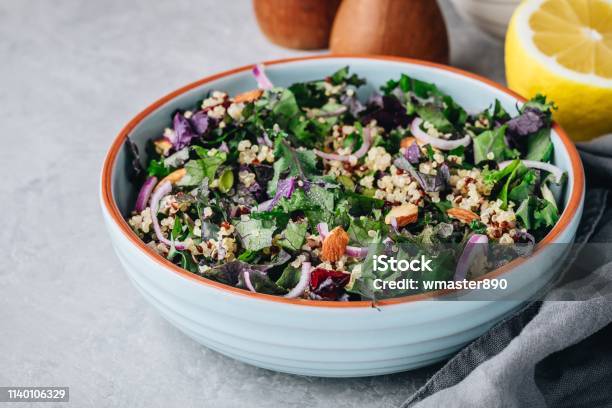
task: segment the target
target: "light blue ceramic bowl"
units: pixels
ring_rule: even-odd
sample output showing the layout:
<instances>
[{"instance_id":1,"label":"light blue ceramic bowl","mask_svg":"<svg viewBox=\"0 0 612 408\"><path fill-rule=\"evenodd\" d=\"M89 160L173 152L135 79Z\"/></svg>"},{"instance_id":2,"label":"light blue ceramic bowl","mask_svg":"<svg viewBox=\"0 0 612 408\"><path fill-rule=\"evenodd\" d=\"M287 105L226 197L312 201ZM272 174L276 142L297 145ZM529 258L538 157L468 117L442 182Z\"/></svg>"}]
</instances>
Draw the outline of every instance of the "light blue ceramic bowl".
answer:
<instances>
[{"instance_id":1,"label":"light blue ceramic bowl","mask_svg":"<svg viewBox=\"0 0 612 408\"><path fill-rule=\"evenodd\" d=\"M409 370L446 359L523 303L552 278L559 267L562 254L544 245L532 258L491 273L489 277L503 277L512 282L512 292L505 295L508 301L445 301L442 294L419 295L383 301L374 309L369 302L329 302L293 300L253 293L206 280L181 269L159 256L140 241L124 220L135 199L135 188L126 179L127 160L124 142L128 134L144 153L144 144L170 124L173 110L190 108L209 91L216 89L235 94L255 88L248 66L209 77L176 91L154 103L130 122L116 138L105 160L101 183L101 201L104 218L115 250L130 279L147 300L170 322L186 334L207 347L244 362L273 370L304 375L339 377L369 376ZM321 56L266 62L268 75L275 84L285 86L294 82L321 78L346 65L368 80L367 93L402 73L435 83L469 111L479 111L489 106L496 97L507 111L516 113L516 104L522 102L518 96L490 81L456 69L407 59L367 56ZM582 167L574 145L556 124L553 131L555 163L568 172L568 185L562 197L565 205L560 221L545 239L546 243L572 241L582 212L584 179Z\"/></svg>"}]
</instances>

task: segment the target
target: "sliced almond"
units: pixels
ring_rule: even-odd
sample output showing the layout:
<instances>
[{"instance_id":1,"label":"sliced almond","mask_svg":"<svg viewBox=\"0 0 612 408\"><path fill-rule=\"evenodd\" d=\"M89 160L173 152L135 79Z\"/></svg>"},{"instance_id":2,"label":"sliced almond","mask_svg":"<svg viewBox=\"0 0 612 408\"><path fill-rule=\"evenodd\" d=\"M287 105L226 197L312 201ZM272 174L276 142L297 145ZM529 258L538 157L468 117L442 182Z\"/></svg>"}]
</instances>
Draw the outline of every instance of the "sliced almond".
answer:
<instances>
[{"instance_id":1,"label":"sliced almond","mask_svg":"<svg viewBox=\"0 0 612 408\"><path fill-rule=\"evenodd\" d=\"M413 143L417 143L418 146L424 146L425 144L418 139L412 136L408 136L403 138L400 142L400 147L406 148L410 147Z\"/></svg>"},{"instance_id":2,"label":"sliced almond","mask_svg":"<svg viewBox=\"0 0 612 408\"><path fill-rule=\"evenodd\" d=\"M452 208L447 210L447 214L451 217L455 218L459 220L464 223L468 223L474 220L481 219L478 215L471 211L466 209L458 208Z\"/></svg>"},{"instance_id":3,"label":"sliced almond","mask_svg":"<svg viewBox=\"0 0 612 408\"><path fill-rule=\"evenodd\" d=\"M263 93L263 90L259 89L253 89L255 90L248 91L240 94L234 97L233 100L235 103L239 103L243 102L245 103L252 102L260 98Z\"/></svg>"},{"instance_id":4,"label":"sliced almond","mask_svg":"<svg viewBox=\"0 0 612 408\"><path fill-rule=\"evenodd\" d=\"M409 203L394 207L393 207L390 212L386 215L385 220L385 224L391 224L394 217L399 228L408 224L416 222L418 218L418 207L414 204Z\"/></svg>"},{"instance_id":5,"label":"sliced almond","mask_svg":"<svg viewBox=\"0 0 612 408\"><path fill-rule=\"evenodd\" d=\"M400 145L401 148L407 148L411 146L416 140L417 139L411 136L407 136L409 137L405 137L401 140Z\"/></svg>"},{"instance_id":6,"label":"sliced almond","mask_svg":"<svg viewBox=\"0 0 612 408\"><path fill-rule=\"evenodd\" d=\"M325 261L334 262L338 261L344 254L349 241L349 236L345 230L341 227L336 227L330 232L324 240L322 244L321 258Z\"/></svg>"},{"instance_id":7,"label":"sliced almond","mask_svg":"<svg viewBox=\"0 0 612 408\"><path fill-rule=\"evenodd\" d=\"M176 170L169 174L160 181L155 188L154 191L161 185L165 182L168 181L172 184L174 185L184 177L186 173L186 169L185 168L181 168Z\"/></svg>"},{"instance_id":8,"label":"sliced almond","mask_svg":"<svg viewBox=\"0 0 612 408\"><path fill-rule=\"evenodd\" d=\"M153 141L154 146L157 153L163 155L167 155L171 148L172 148L172 144L168 138L164 137L163 137Z\"/></svg>"}]
</instances>

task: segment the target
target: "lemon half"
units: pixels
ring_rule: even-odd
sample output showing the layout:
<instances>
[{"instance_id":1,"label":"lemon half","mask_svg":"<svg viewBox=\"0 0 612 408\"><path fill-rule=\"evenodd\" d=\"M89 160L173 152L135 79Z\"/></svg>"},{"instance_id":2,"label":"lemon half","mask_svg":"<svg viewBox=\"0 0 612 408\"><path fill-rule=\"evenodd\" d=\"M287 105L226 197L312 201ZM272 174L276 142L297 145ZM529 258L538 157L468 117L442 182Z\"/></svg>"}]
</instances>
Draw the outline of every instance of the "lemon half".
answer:
<instances>
[{"instance_id":1,"label":"lemon half","mask_svg":"<svg viewBox=\"0 0 612 408\"><path fill-rule=\"evenodd\" d=\"M575 140L587 140L599 135L612 132L612 0L524 0L513 14L506 38L506 74L509 87L528 99L538 93L544 93L560 107L554 117Z\"/></svg>"}]
</instances>

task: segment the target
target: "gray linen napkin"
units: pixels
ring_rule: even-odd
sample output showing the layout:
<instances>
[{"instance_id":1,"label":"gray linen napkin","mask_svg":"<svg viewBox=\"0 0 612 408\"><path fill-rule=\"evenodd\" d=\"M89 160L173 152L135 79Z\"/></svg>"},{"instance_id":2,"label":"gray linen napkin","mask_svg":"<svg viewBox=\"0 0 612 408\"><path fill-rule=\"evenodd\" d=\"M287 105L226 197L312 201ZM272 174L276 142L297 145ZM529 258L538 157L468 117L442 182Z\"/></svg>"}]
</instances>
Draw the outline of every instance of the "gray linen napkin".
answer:
<instances>
[{"instance_id":1,"label":"gray linen napkin","mask_svg":"<svg viewBox=\"0 0 612 408\"><path fill-rule=\"evenodd\" d=\"M605 254L598 267L591 274L569 287L556 288L547 295L544 301L531 303L513 316L500 323L465 348L449 361L419 390L403 404L401 408L450 407L591 407L612 406L612 316L612 251ZM612 209L608 205L608 193L612 186L612 134L578 146L586 172L587 188L584 212L576 239L577 243L595 242L612 244ZM583 291L596 284L602 294L583 301L559 301L568 290Z\"/></svg>"}]
</instances>

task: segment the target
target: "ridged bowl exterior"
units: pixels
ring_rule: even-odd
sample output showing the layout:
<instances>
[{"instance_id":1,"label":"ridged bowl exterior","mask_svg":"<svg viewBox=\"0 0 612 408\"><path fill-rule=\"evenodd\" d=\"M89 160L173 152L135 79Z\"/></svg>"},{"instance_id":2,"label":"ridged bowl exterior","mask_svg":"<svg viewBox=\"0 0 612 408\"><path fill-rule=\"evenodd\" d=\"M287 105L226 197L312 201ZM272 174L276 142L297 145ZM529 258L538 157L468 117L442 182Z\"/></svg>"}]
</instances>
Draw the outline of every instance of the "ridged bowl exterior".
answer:
<instances>
[{"instance_id":1,"label":"ridged bowl exterior","mask_svg":"<svg viewBox=\"0 0 612 408\"><path fill-rule=\"evenodd\" d=\"M507 301L443 301L438 298L372 307L326 307L278 302L251 296L248 292L229 291L176 273L160 259L156 259L137 245L129 237L105 202L105 188L103 179L101 194L104 219L115 251L133 284L152 305L171 323L196 341L216 351L249 364L278 371L303 375L337 377L371 376L408 370L427 365L447 358L520 306L553 278L562 255L551 248L524 262L503 275L510 281L514 292L505 294ZM301 80L322 77L345 65L378 86L403 72L434 82L471 110L483 109L497 97L511 113L517 101L514 97L490 85L445 69L413 63L372 58L339 57L277 63L267 70L273 82L284 85ZM233 93L250 89L255 85L247 71L229 74L176 95L149 113L130 130L130 137L141 145L169 124L170 113L178 108L186 109L210 89L223 89ZM127 214L134 196L133 190L126 181L125 166L115 164L110 172L113 199L122 213ZM558 136L554 135L556 163L569 171L570 186L573 178L569 157ZM582 200L574 217L557 237L556 242L569 242L573 240L582 208ZM118 152L116 163L125 160L125 152ZM572 194L572 188L567 188L566 199Z\"/></svg>"}]
</instances>

